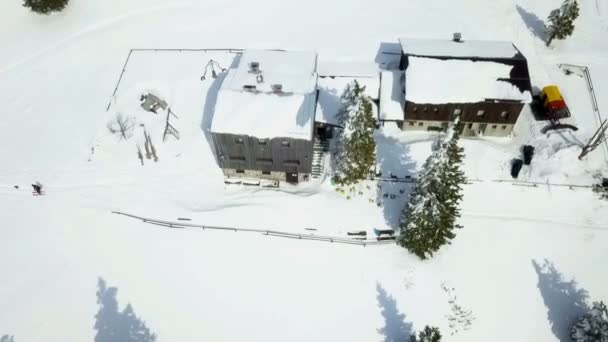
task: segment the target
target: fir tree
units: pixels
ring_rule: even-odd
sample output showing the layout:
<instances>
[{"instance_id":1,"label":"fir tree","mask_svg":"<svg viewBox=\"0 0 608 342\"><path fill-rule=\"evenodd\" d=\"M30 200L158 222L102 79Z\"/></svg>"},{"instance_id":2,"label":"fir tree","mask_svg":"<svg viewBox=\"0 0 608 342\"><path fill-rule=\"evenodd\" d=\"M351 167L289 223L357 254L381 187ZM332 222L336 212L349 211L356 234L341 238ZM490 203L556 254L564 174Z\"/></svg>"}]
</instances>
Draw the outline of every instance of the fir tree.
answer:
<instances>
[{"instance_id":1,"label":"fir tree","mask_svg":"<svg viewBox=\"0 0 608 342\"><path fill-rule=\"evenodd\" d=\"M577 321L571 329L571 333L570 336L574 342L608 342L608 311L605 304L602 302L594 302L591 311L587 314L586 314Z\"/></svg>"},{"instance_id":2,"label":"fir tree","mask_svg":"<svg viewBox=\"0 0 608 342\"><path fill-rule=\"evenodd\" d=\"M69 0L24 0L23 6L29 8L33 11L37 13L44 14L48 14L55 11L60 11L64 9L68 4Z\"/></svg>"},{"instance_id":3,"label":"fir tree","mask_svg":"<svg viewBox=\"0 0 608 342\"><path fill-rule=\"evenodd\" d=\"M347 86L341 98L341 108L338 114L338 121L344 127L339 133L337 139L337 150L334 154L335 180L338 184L345 185L354 184L366 178L375 162L375 153L376 147L373 134L375 129L376 122L372 110L372 104L370 98L364 94L365 87L360 86L356 80Z\"/></svg>"},{"instance_id":4,"label":"fir tree","mask_svg":"<svg viewBox=\"0 0 608 342\"><path fill-rule=\"evenodd\" d=\"M460 214L459 204L462 198L462 187L466 180L461 166L464 155L464 150L458 146L459 130L458 118L455 123L449 130L445 138L437 144L437 148L426 161L417 179L401 218L400 227L401 232L398 243L422 259L430 257L442 246L449 243L455 236L454 230L461 227L455 223Z\"/></svg>"},{"instance_id":5,"label":"fir tree","mask_svg":"<svg viewBox=\"0 0 608 342\"><path fill-rule=\"evenodd\" d=\"M439 329L440 328L434 327L426 326L423 330L418 333L418 337L417 338L415 334L412 334L410 338L410 342L440 342L441 340L441 335Z\"/></svg>"},{"instance_id":6,"label":"fir tree","mask_svg":"<svg viewBox=\"0 0 608 342\"><path fill-rule=\"evenodd\" d=\"M577 0L564 0L564 1L561 7L552 11L551 12L547 19L549 23L546 29L547 38L546 45L549 46L554 39L564 39L572 34L575 27L574 22L579 15L579 8Z\"/></svg>"},{"instance_id":7,"label":"fir tree","mask_svg":"<svg viewBox=\"0 0 608 342\"><path fill-rule=\"evenodd\" d=\"M3 335L0 339L0 342L15 342L14 337L14 336L7 335Z\"/></svg>"}]
</instances>

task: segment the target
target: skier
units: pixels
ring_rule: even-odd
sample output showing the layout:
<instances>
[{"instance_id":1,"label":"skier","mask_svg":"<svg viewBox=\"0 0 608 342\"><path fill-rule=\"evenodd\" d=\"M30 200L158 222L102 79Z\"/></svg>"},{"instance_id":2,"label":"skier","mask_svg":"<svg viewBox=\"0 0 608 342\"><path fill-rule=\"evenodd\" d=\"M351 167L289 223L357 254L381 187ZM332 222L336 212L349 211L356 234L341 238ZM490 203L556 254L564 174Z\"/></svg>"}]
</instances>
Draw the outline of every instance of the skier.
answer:
<instances>
[{"instance_id":1,"label":"skier","mask_svg":"<svg viewBox=\"0 0 608 342\"><path fill-rule=\"evenodd\" d=\"M32 184L32 186L34 190L38 195L42 195L42 184L39 182L35 182L37 183Z\"/></svg>"}]
</instances>

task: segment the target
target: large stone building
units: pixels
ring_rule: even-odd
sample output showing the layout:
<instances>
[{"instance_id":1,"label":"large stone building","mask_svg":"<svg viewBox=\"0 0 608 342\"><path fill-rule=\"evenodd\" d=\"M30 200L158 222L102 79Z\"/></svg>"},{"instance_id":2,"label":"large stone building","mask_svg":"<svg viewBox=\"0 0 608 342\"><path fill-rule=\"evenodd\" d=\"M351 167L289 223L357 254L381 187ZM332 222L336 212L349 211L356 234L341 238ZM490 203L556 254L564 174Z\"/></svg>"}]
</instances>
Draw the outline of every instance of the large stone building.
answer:
<instances>
[{"instance_id":1,"label":"large stone building","mask_svg":"<svg viewBox=\"0 0 608 342\"><path fill-rule=\"evenodd\" d=\"M211 132L219 165L226 177L262 179L295 183L309 180L312 171L314 118L317 102L317 55L313 52L300 52L265 50L246 50L239 58L235 67L228 70L219 90L211 128Z\"/></svg>"},{"instance_id":2,"label":"large stone building","mask_svg":"<svg viewBox=\"0 0 608 342\"><path fill-rule=\"evenodd\" d=\"M462 123L462 135L467 136L509 136L524 106L531 101L531 86L526 58L511 42L463 40L456 34L453 40L413 39L400 39L401 51L400 70L383 72L381 82L380 121L394 121L405 130L445 130L458 115Z\"/></svg>"}]
</instances>

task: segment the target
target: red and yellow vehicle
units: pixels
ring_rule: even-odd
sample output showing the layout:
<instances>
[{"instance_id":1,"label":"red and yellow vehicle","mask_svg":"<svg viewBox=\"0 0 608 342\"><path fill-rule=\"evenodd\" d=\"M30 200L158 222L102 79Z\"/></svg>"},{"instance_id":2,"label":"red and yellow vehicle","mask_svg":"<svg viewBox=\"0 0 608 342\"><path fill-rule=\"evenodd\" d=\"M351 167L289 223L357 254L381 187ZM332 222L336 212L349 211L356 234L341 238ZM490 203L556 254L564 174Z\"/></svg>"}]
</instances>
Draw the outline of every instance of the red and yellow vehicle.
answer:
<instances>
[{"instance_id":1,"label":"red and yellow vehicle","mask_svg":"<svg viewBox=\"0 0 608 342\"><path fill-rule=\"evenodd\" d=\"M539 95L539 101L541 116L546 119L552 120L570 117L571 116L570 112L562 95L558 87L554 85L550 85L545 87L544 87Z\"/></svg>"}]
</instances>

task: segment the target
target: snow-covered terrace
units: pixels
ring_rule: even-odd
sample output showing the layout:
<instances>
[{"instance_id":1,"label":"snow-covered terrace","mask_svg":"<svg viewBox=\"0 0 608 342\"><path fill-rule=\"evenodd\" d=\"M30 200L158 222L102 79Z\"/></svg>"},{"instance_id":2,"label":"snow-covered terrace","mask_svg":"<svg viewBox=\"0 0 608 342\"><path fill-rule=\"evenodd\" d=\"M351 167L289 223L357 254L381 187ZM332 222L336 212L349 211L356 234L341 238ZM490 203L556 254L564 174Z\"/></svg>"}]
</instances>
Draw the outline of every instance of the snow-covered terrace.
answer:
<instances>
[{"instance_id":1,"label":"snow-covered terrace","mask_svg":"<svg viewBox=\"0 0 608 342\"><path fill-rule=\"evenodd\" d=\"M520 101L527 103L531 101L531 95L529 91L522 92L515 85L503 79L509 79L512 66L494 62L451 59L447 60L417 57L409 57L409 64L406 70L405 83L405 99L410 102L435 104L448 103L462 103L479 102L489 99L511 100Z\"/></svg>"},{"instance_id":2,"label":"snow-covered terrace","mask_svg":"<svg viewBox=\"0 0 608 342\"><path fill-rule=\"evenodd\" d=\"M311 139L315 108L317 77L316 69L317 57L315 52L264 50L246 50L241 56L237 66L228 71L218 93L211 129L212 132L254 136L260 138L289 137L299 139ZM250 65L256 61L259 65L259 72L251 72ZM272 88L276 85L282 86L280 92Z\"/></svg>"}]
</instances>

